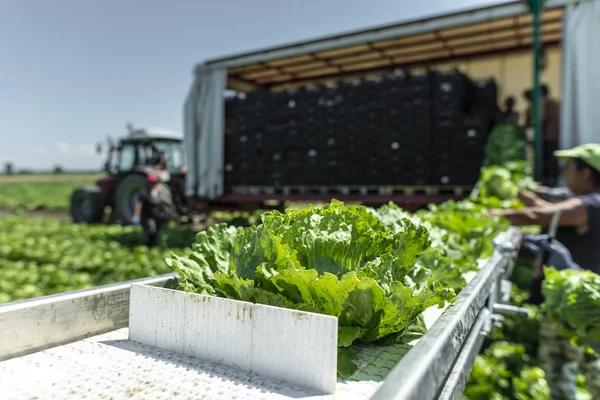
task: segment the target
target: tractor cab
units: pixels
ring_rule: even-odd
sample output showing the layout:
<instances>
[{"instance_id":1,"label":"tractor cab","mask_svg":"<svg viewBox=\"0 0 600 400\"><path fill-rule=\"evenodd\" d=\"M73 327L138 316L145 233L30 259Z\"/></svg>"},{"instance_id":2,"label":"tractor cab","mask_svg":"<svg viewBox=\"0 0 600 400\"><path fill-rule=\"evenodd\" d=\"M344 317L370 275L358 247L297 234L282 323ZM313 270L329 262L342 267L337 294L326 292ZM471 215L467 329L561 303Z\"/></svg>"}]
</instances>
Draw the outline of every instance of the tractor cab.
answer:
<instances>
[{"instance_id":1,"label":"tractor cab","mask_svg":"<svg viewBox=\"0 0 600 400\"><path fill-rule=\"evenodd\" d=\"M96 186L76 189L71 198L71 214L75 222L88 223L102 222L106 206L112 208L111 219L119 219L123 225L131 225L135 205L148 173L157 174L169 195L175 209L179 213L186 212L185 185L185 154L183 146L183 135L160 128L134 128L128 124L129 135L120 138L116 145L109 137L107 157L104 167L107 175L96 182ZM102 146L98 145L97 152L102 153Z\"/></svg>"},{"instance_id":2,"label":"tractor cab","mask_svg":"<svg viewBox=\"0 0 600 400\"><path fill-rule=\"evenodd\" d=\"M159 155L164 154L166 161L166 170L171 174L180 174L185 172L185 155L183 147L183 137L176 133L167 130L154 128L143 128L141 129L131 129L129 136L121 138L116 146L109 142L109 151L107 160L105 166L106 171L111 175L116 175L130 172L137 169L159 164Z\"/></svg>"}]
</instances>

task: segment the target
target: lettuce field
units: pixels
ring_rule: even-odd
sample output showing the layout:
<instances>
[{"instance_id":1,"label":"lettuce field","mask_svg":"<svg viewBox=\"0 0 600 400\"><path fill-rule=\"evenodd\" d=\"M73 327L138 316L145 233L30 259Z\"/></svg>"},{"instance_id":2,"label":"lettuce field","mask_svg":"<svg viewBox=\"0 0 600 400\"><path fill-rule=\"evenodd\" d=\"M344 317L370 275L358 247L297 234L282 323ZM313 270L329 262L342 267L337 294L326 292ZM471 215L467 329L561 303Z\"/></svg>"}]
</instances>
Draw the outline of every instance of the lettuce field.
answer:
<instances>
[{"instance_id":1,"label":"lettuce field","mask_svg":"<svg viewBox=\"0 0 600 400\"><path fill-rule=\"evenodd\" d=\"M170 271L163 259L172 251L176 253L183 250L193 242L194 232L174 229L166 232L165 247L148 250L143 244L144 237L135 229L118 226L96 226L78 225L50 218L11 215L0 218L0 303L74 290L161 274Z\"/></svg>"},{"instance_id":2,"label":"lettuce field","mask_svg":"<svg viewBox=\"0 0 600 400\"><path fill-rule=\"evenodd\" d=\"M69 203L72 192L76 187L92 185L96 176L94 175L66 175L26 176L2 176L0 180L0 208L15 210L15 209L29 211L36 210L67 211L69 208Z\"/></svg>"}]
</instances>

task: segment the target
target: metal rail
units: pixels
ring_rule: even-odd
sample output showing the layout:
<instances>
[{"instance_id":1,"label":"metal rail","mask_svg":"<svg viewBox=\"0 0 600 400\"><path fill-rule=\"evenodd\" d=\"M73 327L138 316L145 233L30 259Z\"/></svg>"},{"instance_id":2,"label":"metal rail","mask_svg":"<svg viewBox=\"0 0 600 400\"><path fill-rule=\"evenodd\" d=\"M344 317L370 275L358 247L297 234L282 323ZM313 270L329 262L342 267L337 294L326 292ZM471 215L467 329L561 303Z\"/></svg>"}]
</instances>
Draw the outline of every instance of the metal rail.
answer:
<instances>
[{"instance_id":1,"label":"metal rail","mask_svg":"<svg viewBox=\"0 0 600 400\"><path fill-rule=\"evenodd\" d=\"M439 400L460 400L463 394L475 360L488 333L483 329L492 315L485 307L481 311L473 326L469 335L463 346L464 351L460 352L455 364L439 396Z\"/></svg>"},{"instance_id":2,"label":"metal rail","mask_svg":"<svg viewBox=\"0 0 600 400\"><path fill-rule=\"evenodd\" d=\"M384 383L371 400L432 400L440 398L440 393L449 398L457 398L451 393L459 393L463 389L474 360L483 342L477 338L483 332L491 330L493 310L499 296L495 292L499 290L506 273L514 259L514 241L518 234L518 230L512 229L495 240L495 250L492 256L475 277L460 293L455 303L447 309L431 328L419 341L415 347L401 360L385 379ZM442 391L449 384L450 394Z\"/></svg>"},{"instance_id":3,"label":"metal rail","mask_svg":"<svg viewBox=\"0 0 600 400\"><path fill-rule=\"evenodd\" d=\"M42 297L0 305L0 361L33 353L39 351L66 344L128 326L129 318L130 288L132 283L139 283L161 287L176 288L178 284L178 277L173 273L155 277L142 279Z\"/></svg>"}]
</instances>

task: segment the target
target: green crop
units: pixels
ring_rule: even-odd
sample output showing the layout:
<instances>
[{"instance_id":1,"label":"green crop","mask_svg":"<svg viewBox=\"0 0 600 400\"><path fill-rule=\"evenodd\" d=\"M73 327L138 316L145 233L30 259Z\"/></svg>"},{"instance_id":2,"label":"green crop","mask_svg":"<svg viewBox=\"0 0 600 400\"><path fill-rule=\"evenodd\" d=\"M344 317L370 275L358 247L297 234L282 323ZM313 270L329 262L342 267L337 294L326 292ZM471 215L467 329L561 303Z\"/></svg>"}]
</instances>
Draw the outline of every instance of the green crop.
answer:
<instances>
[{"instance_id":1,"label":"green crop","mask_svg":"<svg viewBox=\"0 0 600 400\"><path fill-rule=\"evenodd\" d=\"M12 209L17 209L30 210L41 209L61 211L67 211L69 207L71 195L75 188L82 186L88 186L94 183L88 180L65 180L63 181L15 182L0 182L0 206Z\"/></svg>"},{"instance_id":2,"label":"green crop","mask_svg":"<svg viewBox=\"0 0 600 400\"><path fill-rule=\"evenodd\" d=\"M144 246L144 238L137 229L118 226L100 226L78 225L47 218L32 218L13 216L0 218L0 303L7 302L130 280L170 272L163 259L171 252L165 248L149 249ZM166 242L176 252L186 252L185 247L190 245L193 241L194 234L183 231L171 231Z\"/></svg>"}]
</instances>

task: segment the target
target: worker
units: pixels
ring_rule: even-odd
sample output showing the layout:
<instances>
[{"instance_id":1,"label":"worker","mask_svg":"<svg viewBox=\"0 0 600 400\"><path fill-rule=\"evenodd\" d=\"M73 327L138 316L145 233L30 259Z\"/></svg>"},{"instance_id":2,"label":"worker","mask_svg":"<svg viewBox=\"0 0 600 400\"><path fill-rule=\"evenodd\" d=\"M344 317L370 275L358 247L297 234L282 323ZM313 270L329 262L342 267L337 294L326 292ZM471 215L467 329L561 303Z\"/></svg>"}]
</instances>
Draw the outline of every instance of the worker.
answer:
<instances>
[{"instance_id":1,"label":"worker","mask_svg":"<svg viewBox=\"0 0 600 400\"><path fill-rule=\"evenodd\" d=\"M543 174L540 181L547 185L555 185L559 172L559 167L556 159L553 155L554 151L558 150L559 146L560 114L560 102L551 97L548 86L544 84L540 86L542 98L541 113L542 159ZM532 112L532 107L533 91L531 89L524 91L524 97L529 104L526 113L525 127L529 128L533 125Z\"/></svg>"},{"instance_id":2,"label":"worker","mask_svg":"<svg viewBox=\"0 0 600 400\"><path fill-rule=\"evenodd\" d=\"M600 273L600 144L585 144L569 150L557 151L553 155L565 161L562 174L572 196L568 199L551 203L531 192L521 191L520 197L527 207L516 210L491 210L490 214L505 217L514 225L519 226L535 225L547 228L556 212L561 212L555 239L567 248L572 257L572 262L585 269ZM551 392L551 399L575 399L577 372L584 373L589 391L594 399L600 399L600 360L598 356L587 353L581 348L572 345L568 339L558 333L556 324L547 316L543 316L540 329L540 344L538 356L544 369ZM543 275L541 265L537 265L533 277L541 282ZM555 255L558 251L550 249Z\"/></svg>"},{"instance_id":3,"label":"worker","mask_svg":"<svg viewBox=\"0 0 600 400\"><path fill-rule=\"evenodd\" d=\"M155 168L162 170L166 168L166 157L163 151L158 151L149 159L148 164L149 165Z\"/></svg>"},{"instance_id":4,"label":"worker","mask_svg":"<svg viewBox=\"0 0 600 400\"><path fill-rule=\"evenodd\" d=\"M136 205L132 220L135 225L141 224L144 231L148 239L147 246L152 247L157 246L161 230L169 221L171 217L169 213L165 208L160 193L159 176L152 174L148 174L146 181L146 185L140 193L139 201Z\"/></svg>"},{"instance_id":5,"label":"worker","mask_svg":"<svg viewBox=\"0 0 600 400\"><path fill-rule=\"evenodd\" d=\"M155 155L149 159L148 164L150 168L154 169L154 173L158 174L159 177L162 182L168 182L170 179L170 174L167 169L167 161L165 153L161 151L157 151Z\"/></svg>"},{"instance_id":6,"label":"worker","mask_svg":"<svg viewBox=\"0 0 600 400\"><path fill-rule=\"evenodd\" d=\"M505 98L504 105L504 109L501 113L500 121L506 123L511 123L518 124L519 120L519 113L514 109L515 105L515 99L512 95Z\"/></svg>"}]
</instances>

